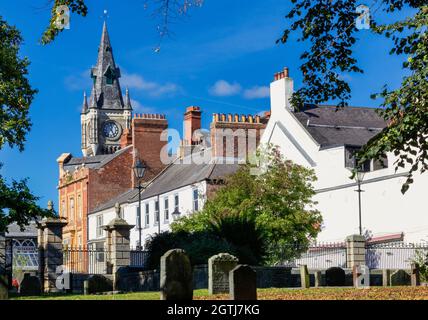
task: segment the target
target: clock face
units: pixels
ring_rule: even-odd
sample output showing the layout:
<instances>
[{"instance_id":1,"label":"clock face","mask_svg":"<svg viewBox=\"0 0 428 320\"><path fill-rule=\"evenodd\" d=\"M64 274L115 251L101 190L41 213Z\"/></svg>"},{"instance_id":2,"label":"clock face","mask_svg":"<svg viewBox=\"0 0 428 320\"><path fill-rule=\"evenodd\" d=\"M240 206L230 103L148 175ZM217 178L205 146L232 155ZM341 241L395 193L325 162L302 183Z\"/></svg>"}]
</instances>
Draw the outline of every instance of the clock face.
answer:
<instances>
[{"instance_id":1,"label":"clock face","mask_svg":"<svg viewBox=\"0 0 428 320\"><path fill-rule=\"evenodd\" d=\"M112 139L117 137L119 133L119 129L118 125L114 122L113 121L109 121L105 123L103 127L103 133L106 138L108 138Z\"/></svg>"}]
</instances>

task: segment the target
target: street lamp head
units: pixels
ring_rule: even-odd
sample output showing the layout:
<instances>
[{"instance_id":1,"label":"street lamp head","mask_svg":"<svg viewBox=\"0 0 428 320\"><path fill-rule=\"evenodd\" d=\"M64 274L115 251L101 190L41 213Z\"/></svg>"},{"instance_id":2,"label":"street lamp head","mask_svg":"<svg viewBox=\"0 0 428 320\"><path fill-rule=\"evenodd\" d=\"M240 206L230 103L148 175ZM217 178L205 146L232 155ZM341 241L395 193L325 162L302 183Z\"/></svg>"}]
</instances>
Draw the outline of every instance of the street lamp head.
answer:
<instances>
[{"instance_id":1,"label":"street lamp head","mask_svg":"<svg viewBox=\"0 0 428 320\"><path fill-rule=\"evenodd\" d=\"M177 220L180 216L181 214L178 209L179 208L175 208L174 212L172 212L172 214L173 220Z\"/></svg>"},{"instance_id":2,"label":"street lamp head","mask_svg":"<svg viewBox=\"0 0 428 320\"><path fill-rule=\"evenodd\" d=\"M357 171L355 177L356 181L358 182L362 182L364 178L366 172L360 169L357 169Z\"/></svg>"},{"instance_id":3,"label":"street lamp head","mask_svg":"<svg viewBox=\"0 0 428 320\"><path fill-rule=\"evenodd\" d=\"M134 174L137 179L141 179L143 178L145 173L146 167L144 163L143 164L139 158L136 162L135 166L133 168Z\"/></svg>"}]
</instances>

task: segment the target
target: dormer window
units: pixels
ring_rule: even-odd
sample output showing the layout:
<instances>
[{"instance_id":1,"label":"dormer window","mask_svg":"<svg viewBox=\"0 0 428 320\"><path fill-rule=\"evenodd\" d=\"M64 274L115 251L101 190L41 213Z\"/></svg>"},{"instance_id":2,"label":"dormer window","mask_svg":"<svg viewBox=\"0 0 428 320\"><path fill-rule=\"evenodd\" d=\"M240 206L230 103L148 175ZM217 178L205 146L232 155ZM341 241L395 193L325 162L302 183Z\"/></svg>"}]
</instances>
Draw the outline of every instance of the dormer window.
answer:
<instances>
[{"instance_id":1,"label":"dormer window","mask_svg":"<svg viewBox=\"0 0 428 320\"><path fill-rule=\"evenodd\" d=\"M108 68L104 75L105 75L106 80L106 84L108 85L112 85L115 77L115 74L111 67L108 67Z\"/></svg>"},{"instance_id":2,"label":"dormer window","mask_svg":"<svg viewBox=\"0 0 428 320\"><path fill-rule=\"evenodd\" d=\"M388 168L388 160L386 156L385 156L378 160L367 160L363 163L361 168L359 169L365 172L375 171L378 170ZM345 167L351 169L356 168L357 159L356 158L356 153L362 148L358 147L346 146L345 149Z\"/></svg>"}]
</instances>

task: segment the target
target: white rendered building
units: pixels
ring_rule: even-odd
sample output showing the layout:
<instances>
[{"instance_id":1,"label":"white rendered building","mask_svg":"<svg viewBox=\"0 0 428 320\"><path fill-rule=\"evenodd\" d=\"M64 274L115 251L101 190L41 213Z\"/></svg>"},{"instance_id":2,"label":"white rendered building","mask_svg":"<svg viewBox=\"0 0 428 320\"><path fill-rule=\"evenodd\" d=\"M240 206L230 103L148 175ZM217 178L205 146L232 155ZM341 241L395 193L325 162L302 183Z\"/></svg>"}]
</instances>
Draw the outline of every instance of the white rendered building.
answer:
<instances>
[{"instance_id":1,"label":"white rendered building","mask_svg":"<svg viewBox=\"0 0 428 320\"><path fill-rule=\"evenodd\" d=\"M293 111L289 102L293 89L293 81L286 70L275 76L275 80L271 84L271 116L260 143L271 143L279 146L284 156L298 164L314 169L318 179L314 186L317 192L315 199L318 203L317 207L320 211L324 220L322 231L318 237L317 241L342 241L347 235L359 233L359 209L357 183L352 179L349 168L353 166L353 153L387 125L371 108L347 107L340 109L330 106L308 106L297 112ZM425 203L425 198L428 188L428 174L415 174L414 182L404 196L401 192L401 187L406 179L407 168L395 172L395 156L389 153L383 162L367 163L365 167L370 171L365 174L361 187L362 204L361 209L363 230L368 230L375 236L403 233L405 242L422 242L428 240L428 209Z\"/></svg>"}]
</instances>

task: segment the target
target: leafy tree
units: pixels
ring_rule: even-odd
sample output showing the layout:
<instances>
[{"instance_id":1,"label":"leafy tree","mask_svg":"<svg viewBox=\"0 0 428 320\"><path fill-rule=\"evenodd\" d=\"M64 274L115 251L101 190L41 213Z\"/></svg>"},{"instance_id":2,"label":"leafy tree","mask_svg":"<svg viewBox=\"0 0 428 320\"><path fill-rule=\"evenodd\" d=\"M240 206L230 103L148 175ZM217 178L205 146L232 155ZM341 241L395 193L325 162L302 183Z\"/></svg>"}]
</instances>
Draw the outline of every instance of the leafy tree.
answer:
<instances>
[{"instance_id":1,"label":"leafy tree","mask_svg":"<svg viewBox=\"0 0 428 320\"><path fill-rule=\"evenodd\" d=\"M19 50L22 40L20 33L15 27L8 25L6 21L0 15L0 129L0 149L7 143L11 148L17 147L21 152L24 148L25 137L31 127L31 123L29 117L29 108L36 92L30 85L26 76L28 75L27 67L29 64L28 58L19 58ZM31 193L26 184L26 180L18 181L13 181L9 186L0 174L0 232L5 231L8 224L12 222L17 222L21 227L25 225L32 219L41 216L49 214L49 212L40 208L36 204L38 198Z\"/></svg>"},{"instance_id":2,"label":"leafy tree","mask_svg":"<svg viewBox=\"0 0 428 320\"><path fill-rule=\"evenodd\" d=\"M359 154L361 163L369 159L380 159L388 152L393 152L398 158L395 168L410 166L408 178L401 191L406 192L413 181L412 174L419 169L423 174L428 168L428 124L427 106L428 96L428 5L426 0L383 0L375 2L370 9L372 13L381 10L391 17L393 13L400 12L406 9L411 9L412 15L389 24L379 25L373 20L371 24L372 32L392 39L393 45L390 54L405 56L402 67L409 72L402 80L400 88L393 90L385 86L381 92L372 96L374 98L382 98L380 114L389 124L379 135L369 141ZM301 54L301 68L304 86L293 94L292 103L298 109L304 102L321 103L330 100L340 101L339 106L346 106L351 96L351 89L342 74L355 72L362 73L352 49L357 42L358 32L367 32L356 29L355 21L357 17L356 8L359 3L355 0L291 0L293 7L285 17L291 24L284 32L280 42L287 43L290 33L300 33L298 41L309 43L310 48Z\"/></svg>"},{"instance_id":3,"label":"leafy tree","mask_svg":"<svg viewBox=\"0 0 428 320\"><path fill-rule=\"evenodd\" d=\"M274 263L290 257L284 257L284 248L291 244L298 244L302 251L319 232L322 219L319 211L313 208L316 203L312 201L312 197L315 193L311 184L317 179L313 171L284 159L277 147L268 146L261 151L261 155L265 158L269 168L256 176L252 175L254 167L249 164L243 166L234 174L227 178L226 185L218 191L214 198L208 200L202 211L190 216L181 218L171 225L173 232L200 232L214 228L231 243L241 241L240 246L246 244L251 248L253 239L246 235L245 230L237 234L224 226L227 217L241 217L249 222L253 221L255 228L260 234L263 244L258 251L263 253L265 262ZM298 255L298 251L291 253Z\"/></svg>"},{"instance_id":4,"label":"leafy tree","mask_svg":"<svg viewBox=\"0 0 428 320\"><path fill-rule=\"evenodd\" d=\"M153 16L159 18L160 20L157 27L161 39L166 36L170 35L169 25L175 21L187 15L188 11L192 8L202 6L204 0L147 0L145 3L145 8L149 9ZM52 42L63 29L57 27L57 23L61 17L62 12L59 7L63 5L67 5L71 12L85 17L88 13L87 0L53 0L52 5L50 23L42 36L41 43L46 44Z\"/></svg>"}]
</instances>

